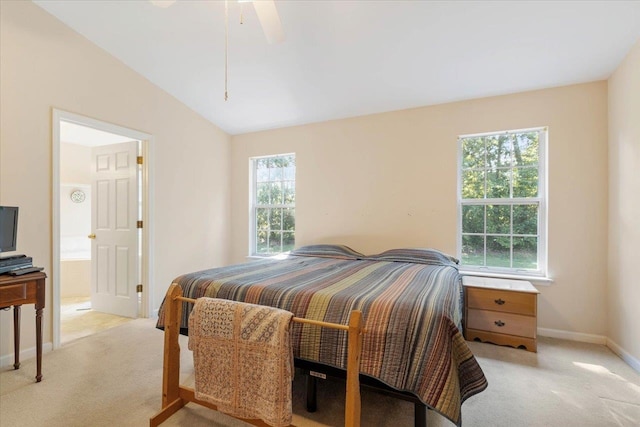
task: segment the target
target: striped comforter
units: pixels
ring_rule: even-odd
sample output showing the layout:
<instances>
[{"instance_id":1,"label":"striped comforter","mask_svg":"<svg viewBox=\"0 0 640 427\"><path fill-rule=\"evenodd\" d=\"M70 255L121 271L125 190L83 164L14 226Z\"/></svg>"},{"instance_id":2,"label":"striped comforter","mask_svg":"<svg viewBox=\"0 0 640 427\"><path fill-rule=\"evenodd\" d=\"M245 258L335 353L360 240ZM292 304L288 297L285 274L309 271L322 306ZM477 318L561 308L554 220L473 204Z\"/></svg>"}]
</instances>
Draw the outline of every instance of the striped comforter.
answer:
<instances>
[{"instance_id":1,"label":"striped comforter","mask_svg":"<svg viewBox=\"0 0 640 427\"><path fill-rule=\"evenodd\" d=\"M363 311L364 332L361 373L371 376L398 390L412 392L429 407L445 416L457 425L461 424L461 405L464 400L486 388L487 383L482 371L461 334L462 288L456 264L447 262L427 263L397 262L390 258L345 259L294 255L281 260L269 259L182 275L174 281L181 286L183 295L191 298L214 297L277 307L290 311L297 317L347 324L350 311L356 309ZM346 369L346 332L295 323L292 327L292 342L295 357ZM186 329L192 304L185 303L181 326ZM159 313L158 328L165 324L162 306Z\"/></svg>"}]
</instances>

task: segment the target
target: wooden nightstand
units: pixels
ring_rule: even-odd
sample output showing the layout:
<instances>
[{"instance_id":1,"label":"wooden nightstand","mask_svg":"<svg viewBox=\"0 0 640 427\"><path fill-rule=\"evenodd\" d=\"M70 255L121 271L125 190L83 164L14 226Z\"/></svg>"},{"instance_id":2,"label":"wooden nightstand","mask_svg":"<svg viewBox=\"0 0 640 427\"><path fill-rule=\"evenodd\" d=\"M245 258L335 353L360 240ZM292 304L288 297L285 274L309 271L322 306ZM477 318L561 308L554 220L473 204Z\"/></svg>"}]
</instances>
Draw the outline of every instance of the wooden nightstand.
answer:
<instances>
[{"instance_id":1,"label":"wooden nightstand","mask_svg":"<svg viewBox=\"0 0 640 427\"><path fill-rule=\"evenodd\" d=\"M465 315L464 330L465 338L470 341L477 340L502 345L507 345L528 350L533 352L537 352L537 296L539 292L530 282L521 280L512 280L471 276L463 276L463 282L465 293Z\"/></svg>"}]
</instances>

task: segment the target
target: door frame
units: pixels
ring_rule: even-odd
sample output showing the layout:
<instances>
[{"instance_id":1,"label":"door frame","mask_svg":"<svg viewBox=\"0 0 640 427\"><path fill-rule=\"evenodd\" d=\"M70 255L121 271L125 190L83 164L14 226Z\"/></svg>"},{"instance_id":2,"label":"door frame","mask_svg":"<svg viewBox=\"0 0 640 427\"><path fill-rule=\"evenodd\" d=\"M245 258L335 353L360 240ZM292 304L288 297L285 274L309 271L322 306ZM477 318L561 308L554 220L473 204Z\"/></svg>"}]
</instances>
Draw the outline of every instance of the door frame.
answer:
<instances>
[{"instance_id":1,"label":"door frame","mask_svg":"<svg viewBox=\"0 0 640 427\"><path fill-rule=\"evenodd\" d=\"M150 196L153 191L154 178L153 167L154 144L152 135L142 132L77 114L53 108L52 113L52 235L52 265L51 280L53 292L52 310L53 316L53 350L60 347L60 254L60 120L71 122L83 126L128 137L132 139L141 141L142 153L144 160L142 167L142 219L144 226L142 230L142 251L141 274L143 287L141 297L142 303L138 317L149 317L153 312L153 219L153 200Z\"/></svg>"}]
</instances>

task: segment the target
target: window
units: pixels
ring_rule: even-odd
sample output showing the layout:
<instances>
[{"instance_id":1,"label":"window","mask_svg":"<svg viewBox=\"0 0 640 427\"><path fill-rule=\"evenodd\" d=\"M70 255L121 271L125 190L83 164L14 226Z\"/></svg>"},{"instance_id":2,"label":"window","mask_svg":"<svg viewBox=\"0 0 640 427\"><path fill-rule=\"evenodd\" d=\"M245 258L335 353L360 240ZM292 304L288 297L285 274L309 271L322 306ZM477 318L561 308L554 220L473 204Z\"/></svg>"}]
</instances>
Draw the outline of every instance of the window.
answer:
<instances>
[{"instance_id":1,"label":"window","mask_svg":"<svg viewBox=\"0 0 640 427\"><path fill-rule=\"evenodd\" d=\"M251 159L252 181L251 238L251 255L265 256L278 254L292 250L295 244L295 154L285 154L273 156L256 158Z\"/></svg>"},{"instance_id":2,"label":"window","mask_svg":"<svg viewBox=\"0 0 640 427\"><path fill-rule=\"evenodd\" d=\"M463 136L459 137L458 244L458 256L464 269L474 271L486 271L516 274L545 275L546 271L546 199L545 190L546 172L545 167L546 129L530 129L487 134Z\"/></svg>"}]
</instances>

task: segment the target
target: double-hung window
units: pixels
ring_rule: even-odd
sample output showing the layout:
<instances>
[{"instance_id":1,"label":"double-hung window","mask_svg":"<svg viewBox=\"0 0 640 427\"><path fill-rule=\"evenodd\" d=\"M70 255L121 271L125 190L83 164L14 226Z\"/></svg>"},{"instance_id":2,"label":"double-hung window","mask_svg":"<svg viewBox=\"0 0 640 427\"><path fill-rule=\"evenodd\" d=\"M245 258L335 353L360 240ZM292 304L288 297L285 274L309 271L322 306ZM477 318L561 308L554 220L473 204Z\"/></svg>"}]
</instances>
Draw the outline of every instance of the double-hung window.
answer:
<instances>
[{"instance_id":1,"label":"double-hung window","mask_svg":"<svg viewBox=\"0 0 640 427\"><path fill-rule=\"evenodd\" d=\"M253 158L250 160L251 166L251 202L250 255L269 256L293 250L295 243L295 175L296 169L295 154L284 154L274 156Z\"/></svg>"},{"instance_id":2,"label":"double-hung window","mask_svg":"<svg viewBox=\"0 0 640 427\"><path fill-rule=\"evenodd\" d=\"M547 134L546 128L530 129L463 136L459 137L458 212L458 256L463 270L511 274L534 275L546 275L546 161L545 157Z\"/></svg>"}]
</instances>

